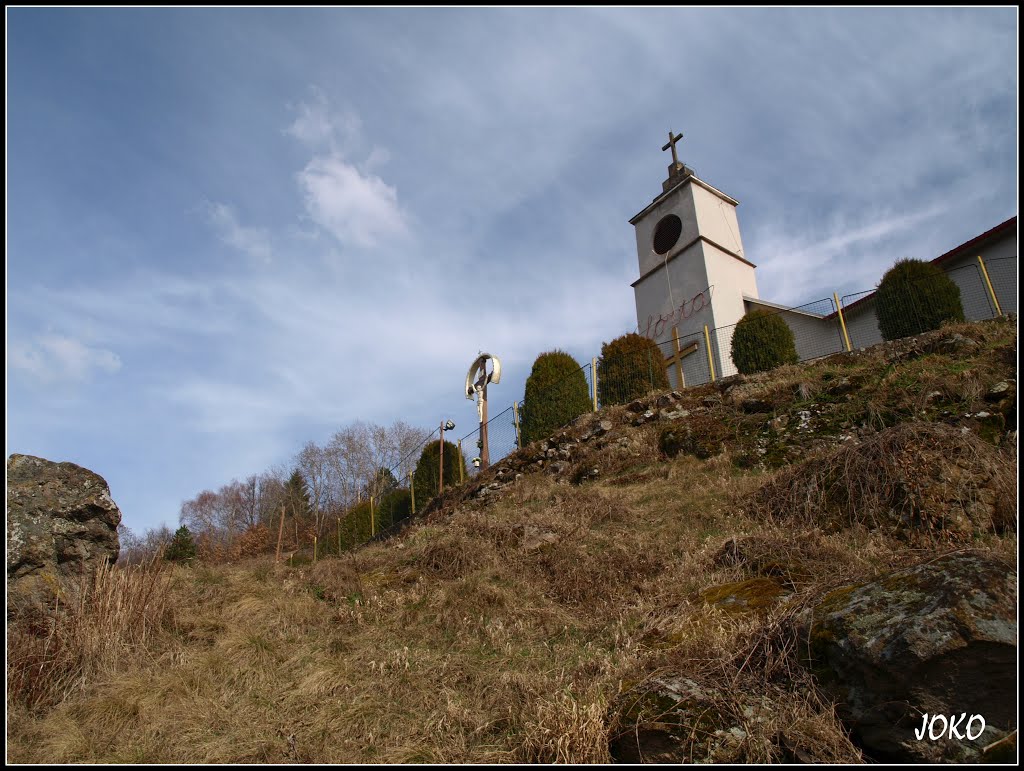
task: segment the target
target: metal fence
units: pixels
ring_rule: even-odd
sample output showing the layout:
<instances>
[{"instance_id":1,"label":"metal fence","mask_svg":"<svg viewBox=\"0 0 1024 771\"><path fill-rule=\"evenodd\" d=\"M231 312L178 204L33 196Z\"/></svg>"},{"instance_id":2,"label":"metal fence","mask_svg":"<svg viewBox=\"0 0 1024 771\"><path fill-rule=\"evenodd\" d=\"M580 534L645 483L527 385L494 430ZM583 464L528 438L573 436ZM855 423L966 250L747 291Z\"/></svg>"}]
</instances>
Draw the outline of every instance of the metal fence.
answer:
<instances>
[{"instance_id":1,"label":"metal fence","mask_svg":"<svg viewBox=\"0 0 1024 771\"><path fill-rule=\"evenodd\" d=\"M617 403L624 403L665 387L683 390L738 373L731 352L737 324L692 333L652 346L645 352L628 354L617 358L596 358L580 367L581 378L568 378L532 398L548 404L572 401L575 406L560 425L566 425L581 414ZM795 307L780 307L759 303L759 307L781 317L792 331L798 361L806 361L883 342L878 315L879 290L871 289L838 297L834 295ZM1016 311L1016 257L964 265L944 273L958 287L965 320L974 321ZM429 502L416 498L412 476L396 481L365 503L343 514L338 521L338 551L342 550L342 521L362 518L358 524L349 523L349 546L389 537L400 530ZM889 325L912 335L938 325L935 316L937 282L933 278L908 283L901 292L901 303L888 307ZM524 434L523 418L532 407L519 399L488 419L487 430L490 463L497 462L530 441ZM460 483L465 483L479 472L473 461L483 456L479 426L455 441L463 462ZM440 441L438 428L410 454L420 453L430 441ZM586 382L587 400L581 400L581 381ZM393 506L375 505L375 501L390 501ZM396 471L408 457L391 469Z\"/></svg>"}]
</instances>

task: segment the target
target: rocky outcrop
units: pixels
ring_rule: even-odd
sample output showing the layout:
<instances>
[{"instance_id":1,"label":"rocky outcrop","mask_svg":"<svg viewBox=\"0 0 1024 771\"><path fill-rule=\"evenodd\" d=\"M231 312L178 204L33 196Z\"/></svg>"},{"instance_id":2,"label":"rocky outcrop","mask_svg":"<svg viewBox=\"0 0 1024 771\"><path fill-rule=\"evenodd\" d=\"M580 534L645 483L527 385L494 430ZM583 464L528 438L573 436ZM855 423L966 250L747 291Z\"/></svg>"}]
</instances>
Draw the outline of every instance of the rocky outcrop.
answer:
<instances>
[{"instance_id":1,"label":"rocky outcrop","mask_svg":"<svg viewBox=\"0 0 1024 771\"><path fill-rule=\"evenodd\" d=\"M970 552L960 552L883 576L873 582L832 591L815 607L807 628L812 666L824 688L837 700L837 711L869 757L875 760L898 762L968 762L980 760L983 747L998 741L1016 727L1016 574L1012 568L990 557ZM925 714L958 720L957 732L965 738L930 738L945 727L940 723L918 740ZM970 729L975 741L967 739L967 721L974 715L983 716L986 729L978 736L982 724L977 719Z\"/></svg>"},{"instance_id":2,"label":"rocky outcrop","mask_svg":"<svg viewBox=\"0 0 1024 771\"><path fill-rule=\"evenodd\" d=\"M119 544L116 529L121 519L121 512L110 496L108 485L103 478L89 470L69 462L57 463L33 456L12 454L7 461L7 550L8 606L44 598L65 578L91 573L105 563L117 561Z\"/></svg>"}]
</instances>

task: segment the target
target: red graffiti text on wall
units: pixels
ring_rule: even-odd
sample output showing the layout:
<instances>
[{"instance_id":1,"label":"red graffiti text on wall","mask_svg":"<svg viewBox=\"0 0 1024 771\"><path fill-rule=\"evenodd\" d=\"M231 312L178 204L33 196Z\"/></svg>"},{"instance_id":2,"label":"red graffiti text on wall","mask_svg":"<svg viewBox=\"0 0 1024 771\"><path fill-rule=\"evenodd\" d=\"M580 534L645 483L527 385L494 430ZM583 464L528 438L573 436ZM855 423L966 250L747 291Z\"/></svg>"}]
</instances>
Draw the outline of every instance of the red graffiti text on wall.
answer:
<instances>
[{"instance_id":1,"label":"red graffiti text on wall","mask_svg":"<svg viewBox=\"0 0 1024 771\"><path fill-rule=\"evenodd\" d=\"M660 314L657 320L649 315L644 327L638 326L638 333L642 335L656 340L678 323L711 306L711 301L713 286L709 286L704 290L700 291L689 300L684 300L668 317Z\"/></svg>"}]
</instances>

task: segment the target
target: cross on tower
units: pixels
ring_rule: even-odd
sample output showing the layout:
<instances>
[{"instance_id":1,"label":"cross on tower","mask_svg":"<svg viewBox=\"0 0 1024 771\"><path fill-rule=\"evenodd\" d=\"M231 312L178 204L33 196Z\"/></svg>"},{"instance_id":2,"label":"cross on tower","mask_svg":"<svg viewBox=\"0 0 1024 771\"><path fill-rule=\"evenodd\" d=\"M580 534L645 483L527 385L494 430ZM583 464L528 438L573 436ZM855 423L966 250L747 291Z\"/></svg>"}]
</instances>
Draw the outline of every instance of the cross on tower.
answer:
<instances>
[{"instance_id":1,"label":"cross on tower","mask_svg":"<svg viewBox=\"0 0 1024 771\"><path fill-rule=\"evenodd\" d=\"M694 340L686 346L685 349L681 349L679 342L679 335L677 327L674 326L672 329L675 354L666 358L665 362L667 366L675 365L678 381L677 388L681 389L685 388L685 380L682 367L682 359L696 351L698 347L698 343Z\"/></svg>"},{"instance_id":2,"label":"cross on tower","mask_svg":"<svg viewBox=\"0 0 1024 771\"><path fill-rule=\"evenodd\" d=\"M676 142L680 141L684 136L681 132L674 136L671 130L669 132L669 142L662 147L662 152L671 148L673 164L673 168L677 167L679 163L677 156L676 146Z\"/></svg>"}]
</instances>

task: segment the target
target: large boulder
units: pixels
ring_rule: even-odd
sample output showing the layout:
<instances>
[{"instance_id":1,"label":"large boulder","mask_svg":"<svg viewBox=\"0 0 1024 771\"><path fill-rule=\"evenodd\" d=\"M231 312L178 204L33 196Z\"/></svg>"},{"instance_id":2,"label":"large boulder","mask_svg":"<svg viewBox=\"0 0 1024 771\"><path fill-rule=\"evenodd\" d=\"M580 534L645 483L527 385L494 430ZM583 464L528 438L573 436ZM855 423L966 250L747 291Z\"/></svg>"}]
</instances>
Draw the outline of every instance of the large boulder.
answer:
<instances>
[{"instance_id":1,"label":"large boulder","mask_svg":"<svg viewBox=\"0 0 1024 771\"><path fill-rule=\"evenodd\" d=\"M808 628L812 665L822 685L837 700L837 711L867 755L877 761L908 762L969 762L981 760L981 750L1016 729L1016 574L1012 567L980 553L959 552L885 575L872 582L832 591L814 609ZM919 740L925 714L945 716ZM943 730L951 715L962 740ZM977 718L969 730L975 741L969 741L967 723L973 715L983 716L985 731Z\"/></svg>"},{"instance_id":2,"label":"large boulder","mask_svg":"<svg viewBox=\"0 0 1024 771\"><path fill-rule=\"evenodd\" d=\"M24 602L45 599L64 579L90 574L106 563L115 563L119 553L118 527L122 514L111 498L106 480L93 472L70 462L57 463L29 455L12 454L7 461L7 587L9 608Z\"/></svg>"}]
</instances>

